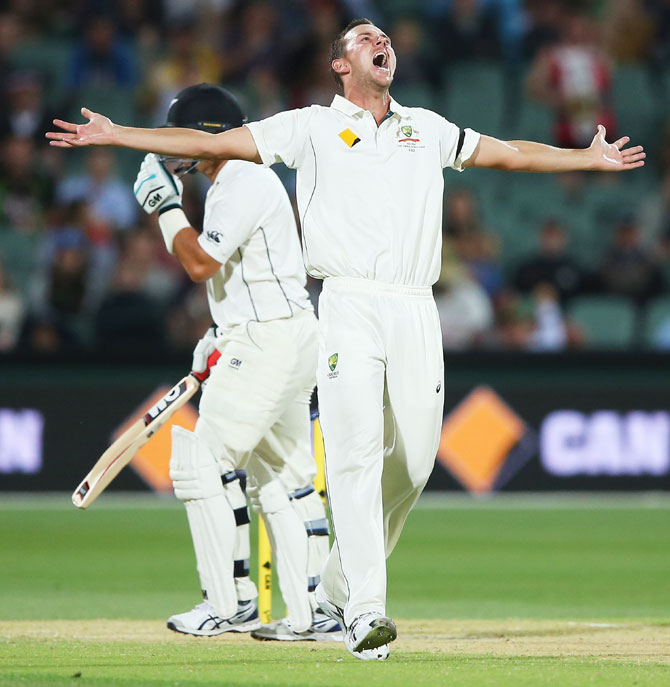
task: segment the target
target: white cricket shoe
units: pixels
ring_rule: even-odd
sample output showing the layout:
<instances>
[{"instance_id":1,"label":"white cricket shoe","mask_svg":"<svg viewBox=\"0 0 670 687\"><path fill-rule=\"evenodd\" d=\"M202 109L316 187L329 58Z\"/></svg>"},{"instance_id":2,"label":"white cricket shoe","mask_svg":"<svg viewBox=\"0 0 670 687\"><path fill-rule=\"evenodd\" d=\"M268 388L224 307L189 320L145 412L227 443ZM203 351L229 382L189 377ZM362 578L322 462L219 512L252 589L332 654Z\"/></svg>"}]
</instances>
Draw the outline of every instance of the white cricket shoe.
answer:
<instances>
[{"instance_id":1,"label":"white cricket shoe","mask_svg":"<svg viewBox=\"0 0 670 687\"><path fill-rule=\"evenodd\" d=\"M176 632L200 636L213 636L228 632L246 632L258 629L261 625L259 618L256 600L238 601L238 609L236 614L230 618L224 619L216 615L214 609L208 601L204 601L189 612L171 616L168 620L167 627Z\"/></svg>"},{"instance_id":2,"label":"white cricket shoe","mask_svg":"<svg viewBox=\"0 0 670 687\"><path fill-rule=\"evenodd\" d=\"M352 655L361 660L387 660L390 653L388 643L396 638L397 632L392 620L378 614L365 614L356 619L345 635L345 645ZM343 609L339 607L329 600L321 584L315 589L315 598L320 608L326 615L340 623L343 628L345 627ZM389 631L392 626L393 632L383 633L376 628L368 627L368 631L363 639L365 621L362 625L359 621L365 620L370 616L374 616L369 620L382 619L390 624ZM369 647L359 646L368 640L368 635L374 635L378 641L381 635L388 634L388 638L384 643ZM356 634L356 639L350 638L353 629ZM354 650L354 646L361 647Z\"/></svg>"},{"instance_id":3,"label":"white cricket shoe","mask_svg":"<svg viewBox=\"0 0 670 687\"><path fill-rule=\"evenodd\" d=\"M378 613L370 612L358 616L349 627L345 636L345 645L352 655L363 660L385 660L389 654L388 644L397 638L397 628L391 619Z\"/></svg>"},{"instance_id":4,"label":"white cricket shoe","mask_svg":"<svg viewBox=\"0 0 670 687\"><path fill-rule=\"evenodd\" d=\"M312 624L306 631L296 632L292 627L288 618L284 618L271 624L263 625L258 629L251 632L252 637L259 640L294 641L343 641L343 634L339 622L325 615L321 610L314 611Z\"/></svg>"}]
</instances>

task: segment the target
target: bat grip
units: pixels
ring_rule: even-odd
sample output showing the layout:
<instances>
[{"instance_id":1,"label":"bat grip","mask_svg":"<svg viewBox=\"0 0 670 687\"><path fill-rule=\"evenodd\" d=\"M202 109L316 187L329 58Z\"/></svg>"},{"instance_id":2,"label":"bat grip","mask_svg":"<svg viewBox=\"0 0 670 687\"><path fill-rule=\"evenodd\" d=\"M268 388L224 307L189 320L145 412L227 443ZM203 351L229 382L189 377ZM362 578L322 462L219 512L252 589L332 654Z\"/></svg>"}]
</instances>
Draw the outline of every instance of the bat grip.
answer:
<instances>
[{"instance_id":1,"label":"bat grip","mask_svg":"<svg viewBox=\"0 0 670 687\"><path fill-rule=\"evenodd\" d=\"M204 371L200 372L191 371L191 374L201 383L205 381L209 376L211 367L215 365L221 356L220 351L216 350L208 357L207 366Z\"/></svg>"}]
</instances>

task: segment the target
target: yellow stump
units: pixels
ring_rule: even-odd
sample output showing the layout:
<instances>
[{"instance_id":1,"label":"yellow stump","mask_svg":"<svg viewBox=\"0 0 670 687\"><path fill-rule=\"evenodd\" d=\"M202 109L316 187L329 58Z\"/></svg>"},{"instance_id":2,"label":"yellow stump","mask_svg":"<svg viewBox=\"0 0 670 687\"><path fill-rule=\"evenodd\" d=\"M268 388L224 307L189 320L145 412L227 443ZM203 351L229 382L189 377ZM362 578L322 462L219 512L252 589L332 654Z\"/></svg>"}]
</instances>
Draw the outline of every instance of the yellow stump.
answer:
<instances>
[{"instance_id":1,"label":"yellow stump","mask_svg":"<svg viewBox=\"0 0 670 687\"><path fill-rule=\"evenodd\" d=\"M258 516L258 606L261 623L266 624L270 623L272 619L272 554L270 542L262 516ZM312 422L313 453L316 465L317 472L314 482L314 487L325 502L326 497L325 454L323 439L318 416Z\"/></svg>"},{"instance_id":2,"label":"yellow stump","mask_svg":"<svg viewBox=\"0 0 670 687\"><path fill-rule=\"evenodd\" d=\"M326 496L325 459L325 452L323 438L318 417L312 421L313 439L313 453L317 471L314 483L315 488L325 502Z\"/></svg>"},{"instance_id":3,"label":"yellow stump","mask_svg":"<svg viewBox=\"0 0 670 687\"><path fill-rule=\"evenodd\" d=\"M258 520L258 606L261 623L266 624L270 623L272 618L272 555L270 542L262 516L259 513Z\"/></svg>"}]
</instances>

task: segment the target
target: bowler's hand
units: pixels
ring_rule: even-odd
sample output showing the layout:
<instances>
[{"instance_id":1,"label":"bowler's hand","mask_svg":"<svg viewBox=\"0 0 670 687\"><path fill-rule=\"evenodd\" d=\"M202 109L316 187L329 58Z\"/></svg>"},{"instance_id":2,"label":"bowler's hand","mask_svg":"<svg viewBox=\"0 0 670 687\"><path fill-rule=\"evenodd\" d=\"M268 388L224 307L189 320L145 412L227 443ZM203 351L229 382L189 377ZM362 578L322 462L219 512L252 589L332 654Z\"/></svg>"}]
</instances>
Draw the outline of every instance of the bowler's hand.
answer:
<instances>
[{"instance_id":1,"label":"bowler's hand","mask_svg":"<svg viewBox=\"0 0 670 687\"><path fill-rule=\"evenodd\" d=\"M46 132L46 138L50 139L50 145L58 147L69 148L96 145L113 145L115 125L109 118L82 107L81 112L83 116L89 120L87 124L77 124L58 119L53 120L54 124L64 130L63 132Z\"/></svg>"},{"instance_id":2,"label":"bowler's hand","mask_svg":"<svg viewBox=\"0 0 670 687\"><path fill-rule=\"evenodd\" d=\"M641 145L630 148L624 148L630 141L629 137L625 136L610 144L605 140L606 132L605 126L599 125L598 130L588 150L594 164L593 169L604 171L625 171L643 166L646 156Z\"/></svg>"}]
</instances>

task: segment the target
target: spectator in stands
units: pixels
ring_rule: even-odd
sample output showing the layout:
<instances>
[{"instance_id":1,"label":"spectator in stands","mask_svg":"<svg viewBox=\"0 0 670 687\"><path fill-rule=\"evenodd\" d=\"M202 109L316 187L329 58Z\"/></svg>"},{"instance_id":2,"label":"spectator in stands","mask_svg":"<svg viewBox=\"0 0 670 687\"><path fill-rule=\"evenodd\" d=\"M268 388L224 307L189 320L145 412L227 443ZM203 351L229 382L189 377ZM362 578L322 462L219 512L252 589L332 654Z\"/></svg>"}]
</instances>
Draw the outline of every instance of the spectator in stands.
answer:
<instances>
[{"instance_id":1,"label":"spectator in stands","mask_svg":"<svg viewBox=\"0 0 670 687\"><path fill-rule=\"evenodd\" d=\"M488 232L480 231L461 238L456 245L458 253L472 276L484 289L490 298L495 298L503 287L505 279L499 261L499 242L496 236Z\"/></svg>"},{"instance_id":2,"label":"spectator in stands","mask_svg":"<svg viewBox=\"0 0 670 687\"><path fill-rule=\"evenodd\" d=\"M72 94L85 89L131 90L136 86L138 79L138 71L129 45L118 37L115 25L111 16L90 12L83 23L83 36L73 47L70 69L67 79L68 91Z\"/></svg>"},{"instance_id":3,"label":"spectator in stands","mask_svg":"<svg viewBox=\"0 0 670 687\"><path fill-rule=\"evenodd\" d=\"M516 290L509 288L504 288L498 295L494 303L495 322L494 327L487 341L489 347L507 350L526 350L530 347L531 338L535 329L535 318L532 303L529 299L524 299Z\"/></svg>"},{"instance_id":4,"label":"spectator in stands","mask_svg":"<svg viewBox=\"0 0 670 687\"><path fill-rule=\"evenodd\" d=\"M527 0L489 0L488 4L495 8L500 44L503 57L509 66L517 65L523 56L523 44L524 34L528 24L526 9Z\"/></svg>"},{"instance_id":5,"label":"spectator in stands","mask_svg":"<svg viewBox=\"0 0 670 687\"><path fill-rule=\"evenodd\" d=\"M280 74L286 55L286 50L282 38L277 11L272 3L262 0L256 0L241 5L239 21L232 23L224 35L222 61L222 82L233 85L242 85L252 72L259 68L275 69Z\"/></svg>"},{"instance_id":6,"label":"spectator in stands","mask_svg":"<svg viewBox=\"0 0 670 687\"><path fill-rule=\"evenodd\" d=\"M32 139L38 146L43 146L44 135L51 127L54 114L48 110L44 98L44 90L42 78L37 72L26 70L18 70L8 74L4 102L4 106L0 111L0 130L3 136L7 135Z\"/></svg>"},{"instance_id":7,"label":"spectator in stands","mask_svg":"<svg viewBox=\"0 0 670 687\"><path fill-rule=\"evenodd\" d=\"M663 277L657 261L648 250L642 247L637 219L633 213L625 213L614 233L612 245L606 253L599 270L599 275L602 289L609 293L630 297L640 305L663 290Z\"/></svg>"},{"instance_id":8,"label":"spectator in stands","mask_svg":"<svg viewBox=\"0 0 670 687\"><path fill-rule=\"evenodd\" d=\"M250 75L245 88L243 98L248 107L249 117L254 120L266 118L291 107L288 102L284 88L274 69L262 68L257 68ZM302 92L293 93L291 103L301 103L304 96Z\"/></svg>"},{"instance_id":9,"label":"spectator in stands","mask_svg":"<svg viewBox=\"0 0 670 687\"><path fill-rule=\"evenodd\" d=\"M18 345L21 350L32 351L42 354L51 354L61 352L68 349L77 348L78 342L71 332L67 331L57 322L47 316L29 314L25 321L20 336Z\"/></svg>"},{"instance_id":10,"label":"spectator in stands","mask_svg":"<svg viewBox=\"0 0 670 687\"><path fill-rule=\"evenodd\" d=\"M120 37L124 40L130 42L137 42L140 46L153 45L160 39L160 32L167 18L164 12L165 2L156 2L156 0L106 0L102 2L96 0L96 4L103 5L102 11L106 14L111 15ZM82 5L90 6L90 0L86 0ZM186 4L185 0L178 0L182 6Z\"/></svg>"},{"instance_id":11,"label":"spectator in stands","mask_svg":"<svg viewBox=\"0 0 670 687\"><path fill-rule=\"evenodd\" d=\"M123 249L124 255L124 260L142 275L140 290L145 295L162 306L166 305L176 296L177 292L185 282L183 269L176 259L165 251L160 234L154 225L155 218L143 212L139 224L134 231L125 238Z\"/></svg>"},{"instance_id":12,"label":"spectator in stands","mask_svg":"<svg viewBox=\"0 0 670 687\"><path fill-rule=\"evenodd\" d=\"M548 47L555 45L559 41L563 19L566 11L562 0L526 0L525 6L526 12L526 27L522 42L522 54L526 61L532 61Z\"/></svg>"},{"instance_id":13,"label":"spectator in stands","mask_svg":"<svg viewBox=\"0 0 670 687\"><path fill-rule=\"evenodd\" d=\"M495 59L500 57L501 53L496 15L489 5L475 0L452 0L433 24L435 45L441 48L441 62L447 65L451 63L476 59Z\"/></svg>"},{"instance_id":14,"label":"spectator in stands","mask_svg":"<svg viewBox=\"0 0 670 687\"><path fill-rule=\"evenodd\" d=\"M7 76L17 69L15 58L15 50L20 40L22 27L16 15L13 12L3 11L0 14L0 95L5 102L7 90Z\"/></svg>"},{"instance_id":15,"label":"spectator in stands","mask_svg":"<svg viewBox=\"0 0 670 687\"><path fill-rule=\"evenodd\" d=\"M485 290L469 272L468 268L453 254L443 255L443 264L440 278L434 287L435 299L442 330L443 347L447 350L463 350L481 345L494 323L494 315L491 301Z\"/></svg>"},{"instance_id":16,"label":"spectator in stands","mask_svg":"<svg viewBox=\"0 0 670 687\"><path fill-rule=\"evenodd\" d=\"M39 313L48 314L53 318L57 315L48 307L50 283L55 264L59 262L58 255L63 249L77 248L80 263L85 269L83 273L81 289L81 304L77 307L68 309L87 315L93 311L107 290L117 259L116 243L109 226L96 218L88 203L83 200L77 200L65 205L55 205L50 212L50 222L37 250L37 267L34 282L33 294L34 310Z\"/></svg>"},{"instance_id":17,"label":"spectator in stands","mask_svg":"<svg viewBox=\"0 0 670 687\"><path fill-rule=\"evenodd\" d=\"M164 349L166 344L163 311L159 304L144 292L144 266L133 259L132 255L126 250L120 260L112 282L112 288L103 300L95 316L95 337L96 345L101 348L131 352L150 347L155 350Z\"/></svg>"},{"instance_id":18,"label":"spectator in stands","mask_svg":"<svg viewBox=\"0 0 670 687\"><path fill-rule=\"evenodd\" d=\"M498 260L498 246L496 238L481 225L474 197L467 188L455 188L447 196L444 209L443 235L445 251L453 248L457 256L467 267L471 276L483 287L490 297L494 297L502 287L504 279Z\"/></svg>"},{"instance_id":19,"label":"spectator in stands","mask_svg":"<svg viewBox=\"0 0 670 687\"><path fill-rule=\"evenodd\" d=\"M390 34L393 38L393 45L398 63L393 82L394 87L412 87L429 86L434 89L439 89L441 85L441 74L436 54L427 54L426 50L429 43L423 39L423 28L417 19L413 16L407 16L397 19L392 28Z\"/></svg>"},{"instance_id":20,"label":"spectator in stands","mask_svg":"<svg viewBox=\"0 0 670 687\"><path fill-rule=\"evenodd\" d=\"M272 72L279 77L279 81L290 88L288 108L304 107L313 104L329 105L337 91L335 84L329 72L323 69L323 64L328 62L332 36L338 33L342 25L347 23L338 0L316 0L305 5L306 28L300 37L286 46L284 59L280 71L273 67ZM269 80L271 69L257 69L250 76L254 81L259 70Z\"/></svg>"},{"instance_id":21,"label":"spectator in stands","mask_svg":"<svg viewBox=\"0 0 670 687\"><path fill-rule=\"evenodd\" d=\"M539 251L520 264L514 273L513 284L518 290L525 294L529 294L542 284L551 285L557 292L560 301L563 305L573 296L585 290L587 282L587 277L584 271L572 257L567 253L568 239L562 224L556 218L550 218L545 221L539 233Z\"/></svg>"},{"instance_id":22,"label":"spectator in stands","mask_svg":"<svg viewBox=\"0 0 670 687\"><path fill-rule=\"evenodd\" d=\"M25 233L39 232L44 226L45 214L53 199L54 193L54 184L51 176L42 169L37 158L35 143L30 139L14 136L4 141L2 148L2 161L0 169L0 224Z\"/></svg>"},{"instance_id":23,"label":"spectator in stands","mask_svg":"<svg viewBox=\"0 0 670 687\"><path fill-rule=\"evenodd\" d=\"M448 238L457 241L464 236L482 231L475 200L469 189L465 187L452 187L445 198L443 217L443 235Z\"/></svg>"},{"instance_id":24,"label":"spectator in stands","mask_svg":"<svg viewBox=\"0 0 670 687\"><path fill-rule=\"evenodd\" d=\"M649 190L641 199L637 209L638 214L641 242L648 247L652 247L665 237L670 226L670 168L657 184L652 185Z\"/></svg>"},{"instance_id":25,"label":"spectator in stands","mask_svg":"<svg viewBox=\"0 0 670 687\"><path fill-rule=\"evenodd\" d=\"M86 201L95 217L116 231L127 231L133 228L137 220L138 208L128 184L121 180L115 171L115 153L110 149L97 148L90 150L87 159L85 172L65 178L57 189L57 199L62 205L81 200Z\"/></svg>"},{"instance_id":26,"label":"spectator in stands","mask_svg":"<svg viewBox=\"0 0 670 687\"><path fill-rule=\"evenodd\" d=\"M167 51L148 65L147 73L142 86L141 107L150 114L155 125L163 125L165 118L165 114L172 99L177 93L187 86L203 82L212 83L220 83L221 69L219 57L211 47L199 39L196 29L197 23L194 17L185 15L169 25Z\"/></svg>"},{"instance_id":27,"label":"spectator in stands","mask_svg":"<svg viewBox=\"0 0 670 687\"><path fill-rule=\"evenodd\" d=\"M608 0L606 11L603 15L603 27L604 41L608 54L618 62L638 62L648 59L655 32L651 15L645 9L645 0Z\"/></svg>"},{"instance_id":28,"label":"spectator in stands","mask_svg":"<svg viewBox=\"0 0 670 687\"><path fill-rule=\"evenodd\" d=\"M197 342L211 325L211 316L205 292L200 285L191 283L183 283L181 290L169 305L165 317L165 322L167 329L167 343L174 350L186 352L192 351Z\"/></svg>"},{"instance_id":29,"label":"spectator in stands","mask_svg":"<svg viewBox=\"0 0 670 687\"><path fill-rule=\"evenodd\" d=\"M610 100L612 82L610 64L598 46L595 25L585 13L571 12L566 15L560 41L544 48L538 53L532 65L528 80L528 90L530 95L553 109L556 113L555 138L557 146L569 148L582 148L589 145L599 124L605 125L609 139L616 138L615 125L615 115Z\"/></svg>"},{"instance_id":30,"label":"spectator in stands","mask_svg":"<svg viewBox=\"0 0 670 687\"><path fill-rule=\"evenodd\" d=\"M568 329L562 312L557 290L549 283L540 283L534 289L533 295L534 299L533 307L534 327L529 336L528 349L537 352L553 352L562 350L568 345Z\"/></svg>"},{"instance_id":31,"label":"spectator in stands","mask_svg":"<svg viewBox=\"0 0 670 687\"><path fill-rule=\"evenodd\" d=\"M0 261L0 352L4 352L11 351L15 346L18 340L26 310L24 300L19 292L13 289L8 275Z\"/></svg>"},{"instance_id":32,"label":"spectator in stands","mask_svg":"<svg viewBox=\"0 0 670 687\"><path fill-rule=\"evenodd\" d=\"M52 231L46 235L39 251L37 272L33 281L32 297L33 305L32 310L38 321L50 323L58 334L58 339L66 338L70 342L83 343L82 332L85 322L90 262L89 245L82 231L76 227L65 227Z\"/></svg>"},{"instance_id":33,"label":"spectator in stands","mask_svg":"<svg viewBox=\"0 0 670 687\"><path fill-rule=\"evenodd\" d=\"M649 54L649 68L654 86L654 91L667 97L668 86L664 77L670 69L670 0L644 0L644 5L650 18L654 31Z\"/></svg>"}]
</instances>

